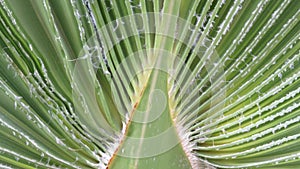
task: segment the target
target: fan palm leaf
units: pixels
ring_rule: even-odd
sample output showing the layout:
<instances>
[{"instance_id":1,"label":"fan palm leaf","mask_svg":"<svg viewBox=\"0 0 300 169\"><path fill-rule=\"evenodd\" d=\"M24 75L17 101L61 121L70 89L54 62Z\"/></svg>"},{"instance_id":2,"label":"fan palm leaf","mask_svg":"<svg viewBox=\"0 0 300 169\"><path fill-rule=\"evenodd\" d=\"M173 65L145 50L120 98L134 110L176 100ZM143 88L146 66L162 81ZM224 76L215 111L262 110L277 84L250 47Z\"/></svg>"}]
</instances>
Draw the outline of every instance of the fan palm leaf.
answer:
<instances>
[{"instance_id":1,"label":"fan palm leaf","mask_svg":"<svg viewBox=\"0 0 300 169\"><path fill-rule=\"evenodd\" d=\"M1 47L0 68L0 168L137 168L141 169L160 168L184 169L189 168L296 168L300 166L299 122L300 118L300 65L300 3L296 0L255 0L251 1L191 0L128 0L123 1L113 0L0 0L0 43Z\"/></svg>"}]
</instances>

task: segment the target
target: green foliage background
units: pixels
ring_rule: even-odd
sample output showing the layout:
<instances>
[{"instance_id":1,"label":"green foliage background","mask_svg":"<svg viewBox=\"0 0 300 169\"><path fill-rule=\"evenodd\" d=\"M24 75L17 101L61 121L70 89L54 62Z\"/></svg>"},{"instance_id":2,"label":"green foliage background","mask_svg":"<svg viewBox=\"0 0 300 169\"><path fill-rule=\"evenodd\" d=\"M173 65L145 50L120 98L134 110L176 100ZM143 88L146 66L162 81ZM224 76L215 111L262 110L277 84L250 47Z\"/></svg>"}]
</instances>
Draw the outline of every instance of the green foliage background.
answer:
<instances>
[{"instance_id":1,"label":"green foliage background","mask_svg":"<svg viewBox=\"0 0 300 169\"><path fill-rule=\"evenodd\" d=\"M1 48L0 65L0 168L137 168L141 169L160 168L184 169L189 168L296 168L300 166L300 131L299 127L300 115L300 65L300 4L298 0L237 0L233 1L209 0L77 0L0 0L0 44ZM159 111L159 118L151 121L150 117ZM167 130L167 137L159 135ZM167 106L159 110L163 102ZM162 95L155 93L159 90Z\"/></svg>"}]
</instances>

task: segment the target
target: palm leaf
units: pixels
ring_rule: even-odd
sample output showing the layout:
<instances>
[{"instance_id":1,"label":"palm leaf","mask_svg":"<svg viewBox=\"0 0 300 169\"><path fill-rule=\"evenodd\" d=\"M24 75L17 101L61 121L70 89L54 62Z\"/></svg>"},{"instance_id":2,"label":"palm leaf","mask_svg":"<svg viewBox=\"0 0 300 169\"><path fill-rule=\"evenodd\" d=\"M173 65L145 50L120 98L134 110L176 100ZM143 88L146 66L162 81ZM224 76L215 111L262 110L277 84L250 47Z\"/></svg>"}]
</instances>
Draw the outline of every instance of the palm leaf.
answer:
<instances>
[{"instance_id":1,"label":"palm leaf","mask_svg":"<svg viewBox=\"0 0 300 169\"><path fill-rule=\"evenodd\" d=\"M129 1L83 0L73 1L49 0L2 0L0 8L0 43L1 47L0 72L0 168L7 168L174 168L250 168L254 167L267 168L293 168L300 166L299 155L299 134L300 50L300 4L297 0L229 1L210 0L178 1L167 0L161 1L133 0Z\"/></svg>"}]
</instances>

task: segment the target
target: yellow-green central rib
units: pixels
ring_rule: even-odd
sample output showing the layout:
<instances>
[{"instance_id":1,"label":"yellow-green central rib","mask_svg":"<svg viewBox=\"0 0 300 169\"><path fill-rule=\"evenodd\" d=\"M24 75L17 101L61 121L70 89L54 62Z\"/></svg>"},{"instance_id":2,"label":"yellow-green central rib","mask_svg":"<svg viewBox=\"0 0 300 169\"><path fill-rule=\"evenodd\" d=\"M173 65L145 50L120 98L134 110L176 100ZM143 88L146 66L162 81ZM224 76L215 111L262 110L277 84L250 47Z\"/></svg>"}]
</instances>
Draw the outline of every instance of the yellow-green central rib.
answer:
<instances>
[{"instance_id":1,"label":"yellow-green central rib","mask_svg":"<svg viewBox=\"0 0 300 169\"><path fill-rule=\"evenodd\" d=\"M119 147L115 155L111 161L108 168L117 169L121 168L125 166L130 166L127 168L141 168L145 169L150 168L174 168L172 169L192 168L190 163L180 143L180 139L177 134L171 118L168 102L168 91L167 84L168 74L162 70L157 69L153 69L149 80L144 92L138 105L134 112L132 112L132 117L133 121L130 122L127 127L126 136ZM156 96L164 96L167 105L159 113L156 109L157 107L161 107L162 104ZM159 60L157 64L164 64L167 62ZM161 95L154 95L158 90ZM154 114L156 118L152 119Z\"/></svg>"}]
</instances>

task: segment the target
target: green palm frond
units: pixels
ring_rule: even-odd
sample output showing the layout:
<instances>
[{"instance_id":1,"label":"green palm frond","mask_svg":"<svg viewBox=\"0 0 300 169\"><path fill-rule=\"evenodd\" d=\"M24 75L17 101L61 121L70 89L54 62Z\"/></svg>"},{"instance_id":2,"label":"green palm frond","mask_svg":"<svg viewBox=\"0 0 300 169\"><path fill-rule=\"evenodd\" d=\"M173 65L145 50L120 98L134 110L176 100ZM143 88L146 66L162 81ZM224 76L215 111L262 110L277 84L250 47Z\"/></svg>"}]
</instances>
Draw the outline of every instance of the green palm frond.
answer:
<instances>
[{"instance_id":1,"label":"green palm frond","mask_svg":"<svg viewBox=\"0 0 300 169\"><path fill-rule=\"evenodd\" d=\"M0 43L1 47L0 66L0 168L110 168L114 169L129 168L147 169L156 168L171 169L202 168L296 168L300 166L300 144L299 140L300 102L300 3L296 0L206 0L77 0L0 0Z\"/></svg>"}]
</instances>

